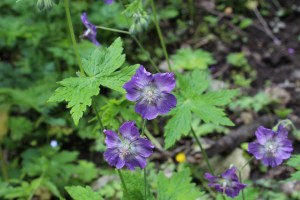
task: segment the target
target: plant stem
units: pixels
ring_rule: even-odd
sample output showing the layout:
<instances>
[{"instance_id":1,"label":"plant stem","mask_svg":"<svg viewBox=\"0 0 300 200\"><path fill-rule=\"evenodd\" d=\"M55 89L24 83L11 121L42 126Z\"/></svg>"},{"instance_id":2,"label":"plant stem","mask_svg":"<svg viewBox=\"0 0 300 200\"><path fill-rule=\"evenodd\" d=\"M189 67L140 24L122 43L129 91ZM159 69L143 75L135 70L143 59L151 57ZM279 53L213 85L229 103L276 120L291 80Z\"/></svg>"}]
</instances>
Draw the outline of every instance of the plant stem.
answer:
<instances>
[{"instance_id":1,"label":"plant stem","mask_svg":"<svg viewBox=\"0 0 300 200\"><path fill-rule=\"evenodd\" d=\"M7 182L9 178L8 179L7 166L6 161L4 155L4 153L2 149L1 144L0 145L0 155L1 169L4 180Z\"/></svg>"},{"instance_id":2,"label":"plant stem","mask_svg":"<svg viewBox=\"0 0 300 200\"><path fill-rule=\"evenodd\" d=\"M102 132L104 129L104 127L101 119L99 115L99 113L97 109L96 103L95 102L93 98L92 101L92 107L96 115L98 121L100 125Z\"/></svg>"},{"instance_id":3,"label":"plant stem","mask_svg":"<svg viewBox=\"0 0 300 200\"><path fill-rule=\"evenodd\" d=\"M84 74L84 70L82 66L81 60L77 46L76 40L74 32L73 25L71 19L69 4L69 0L64 0L65 7L65 11L68 25L71 38L73 46L77 60L80 70L81 73Z\"/></svg>"},{"instance_id":4,"label":"plant stem","mask_svg":"<svg viewBox=\"0 0 300 200\"><path fill-rule=\"evenodd\" d=\"M110 28L102 26L96 26L96 28L109 31L120 33L126 34L130 35L130 32L118 29Z\"/></svg>"},{"instance_id":5,"label":"plant stem","mask_svg":"<svg viewBox=\"0 0 300 200\"><path fill-rule=\"evenodd\" d=\"M145 200L147 200L147 184L148 186L147 181L146 173L147 175L146 166L143 171L144 175L144 196ZM142 128L142 130L141 135L144 136L144 132L146 125L147 120L145 119L143 119Z\"/></svg>"},{"instance_id":6,"label":"plant stem","mask_svg":"<svg viewBox=\"0 0 300 200\"><path fill-rule=\"evenodd\" d=\"M154 1L155 0L150 0L153 14L154 20L154 21L156 28L160 41L161 45L163 49L164 55L168 65L169 71L172 72L172 70L168 54L166 48L165 42L160 28L158 20L155 6Z\"/></svg>"},{"instance_id":7,"label":"plant stem","mask_svg":"<svg viewBox=\"0 0 300 200\"><path fill-rule=\"evenodd\" d=\"M149 61L153 67L154 67L157 72L161 72L160 71L158 67L151 58L151 57L148 51L146 50L145 49L139 41L134 35L131 35L131 36L135 41L141 49L147 56Z\"/></svg>"},{"instance_id":8,"label":"plant stem","mask_svg":"<svg viewBox=\"0 0 300 200\"><path fill-rule=\"evenodd\" d=\"M194 9L194 0L188 0L188 9L189 7L190 20L193 21L194 17L195 10Z\"/></svg>"},{"instance_id":9,"label":"plant stem","mask_svg":"<svg viewBox=\"0 0 300 200\"><path fill-rule=\"evenodd\" d=\"M196 135L196 134L193 128L191 128L191 132L197 143L201 150L202 155L205 160L206 163L208 167L210 172L211 172L212 175L214 175L214 172L211 166L207 155L206 152L203 147L200 141Z\"/></svg>"},{"instance_id":10,"label":"plant stem","mask_svg":"<svg viewBox=\"0 0 300 200\"><path fill-rule=\"evenodd\" d=\"M158 72L160 72L159 68L157 66L151 58L150 54L149 53L143 46L137 38L137 37L130 33L130 32L117 29L111 28L100 26L96 26L96 28L109 31L120 33L126 34L131 36L132 38L137 44L142 51L147 55L148 59L151 64L155 69Z\"/></svg>"},{"instance_id":11,"label":"plant stem","mask_svg":"<svg viewBox=\"0 0 300 200\"><path fill-rule=\"evenodd\" d=\"M241 174L243 170L254 158L253 156L240 168L242 169L238 170L239 181L242 182L242 174ZM245 197L243 189L241 192L242 192L242 199L245 200Z\"/></svg>"},{"instance_id":12,"label":"plant stem","mask_svg":"<svg viewBox=\"0 0 300 200\"><path fill-rule=\"evenodd\" d=\"M239 180L241 183L242 181L242 177L241 170L238 170ZM245 196L243 190L241 191L242 195L242 199L245 200Z\"/></svg>"},{"instance_id":13,"label":"plant stem","mask_svg":"<svg viewBox=\"0 0 300 200\"><path fill-rule=\"evenodd\" d=\"M128 193L128 190L125 182L120 169L117 169L118 174L120 178L121 182L126 193Z\"/></svg>"},{"instance_id":14,"label":"plant stem","mask_svg":"<svg viewBox=\"0 0 300 200\"><path fill-rule=\"evenodd\" d=\"M71 19L69 4L69 0L64 0L65 7L65 11L67 19L69 30L71 37L73 46L77 59L78 64L80 69L81 74L83 75L85 74L84 70L82 66L81 58L79 54L79 49L78 51L77 43L75 37L74 31ZM92 100L92 106L94 110L100 125L103 131L103 128L104 130L103 124L100 117L98 112L97 111L96 106L94 100Z\"/></svg>"},{"instance_id":15,"label":"plant stem","mask_svg":"<svg viewBox=\"0 0 300 200\"><path fill-rule=\"evenodd\" d=\"M263 27L266 33L273 41L276 45L282 44L281 43L281 42L273 33L270 29L267 23L264 19L263 16L262 16L256 6L253 10L254 12L254 13Z\"/></svg>"}]
</instances>

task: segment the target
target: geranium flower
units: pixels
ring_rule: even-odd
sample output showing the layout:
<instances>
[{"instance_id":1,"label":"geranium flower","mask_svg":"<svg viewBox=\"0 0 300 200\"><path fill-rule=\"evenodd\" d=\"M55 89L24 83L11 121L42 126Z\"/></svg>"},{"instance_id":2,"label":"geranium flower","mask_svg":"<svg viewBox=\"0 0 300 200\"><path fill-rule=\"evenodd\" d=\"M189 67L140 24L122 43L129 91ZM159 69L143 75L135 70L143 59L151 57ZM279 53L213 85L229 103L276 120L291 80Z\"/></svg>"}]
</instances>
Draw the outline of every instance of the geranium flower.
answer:
<instances>
[{"instance_id":1,"label":"geranium flower","mask_svg":"<svg viewBox=\"0 0 300 200\"><path fill-rule=\"evenodd\" d=\"M238 196L239 192L247 186L248 185L239 182L238 177L236 174L236 169L237 168L233 167L224 172L219 176L214 176L209 173L205 173L205 177L209 182L208 186L210 187L214 187L218 192L224 193L228 196L230 197L234 197Z\"/></svg>"},{"instance_id":2,"label":"geranium flower","mask_svg":"<svg viewBox=\"0 0 300 200\"><path fill-rule=\"evenodd\" d=\"M138 130L133 121L128 121L121 126L119 130L120 134L119 135L115 132L111 130L103 130L106 135L105 144L106 142L107 149L104 153L104 158L111 166L115 166L118 170L122 168L126 165L129 170L134 170L136 166L141 168L141 169L145 168L146 164L146 158L150 156L153 152L154 147L149 140L145 138L141 138Z\"/></svg>"},{"instance_id":3,"label":"geranium flower","mask_svg":"<svg viewBox=\"0 0 300 200\"><path fill-rule=\"evenodd\" d=\"M174 89L176 81L173 73L162 73L152 74L146 70L142 65L137 70L135 75L131 79L131 80L124 84L123 88L127 91L126 97L130 101L137 102L135 107L135 111L140 114L144 118L150 120L156 118L160 114L165 114L169 112L169 111L176 106L177 101L174 95L169 93Z\"/></svg>"},{"instance_id":4,"label":"geranium flower","mask_svg":"<svg viewBox=\"0 0 300 200\"><path fill-rule=\"evenodd\" d=\"M291 152L293 151L292 143L288 138L288 132L284 127L280 125L278 128L277 132L275 132L262 126L259 127L255 133L257 140L258 141L253 142L248 145L248 152L254 155L256 159L261 160L264 165L274 167L280 165L283 161L283 160L287 159L291 156Z\"/></svg>"},{"instance_id":5,"label":"geranium flower","mask_svg":"<svg viewBox=\"0 0 300 200\"><path fill-rule=\"evenodd\" d=\"M85 30L82 36L83 38L87 38L97 46L98 46L101 44L96 40L97 30L96 26L89 22L88 17L87 19L87 14L85 11L83 14L82 12L81 18L82 22L85 26L88 29L86 30Z\"/></svg>"}]
</instances>

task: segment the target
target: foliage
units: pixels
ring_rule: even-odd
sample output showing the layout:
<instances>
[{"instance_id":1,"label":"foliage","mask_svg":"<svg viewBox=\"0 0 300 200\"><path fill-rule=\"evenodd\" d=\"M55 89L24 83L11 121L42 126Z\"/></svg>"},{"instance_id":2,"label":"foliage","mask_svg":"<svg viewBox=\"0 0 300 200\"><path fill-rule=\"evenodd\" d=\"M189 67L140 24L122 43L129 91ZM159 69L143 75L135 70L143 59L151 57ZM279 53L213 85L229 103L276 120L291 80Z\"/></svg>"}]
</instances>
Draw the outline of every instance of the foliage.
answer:
<instances>
[{"instance_id":1,"label":"foliage","mask_svg":"<svg viewBox=\"0 0 300 200\"><path fill-rule=\"evenodd\" d=\"M170 147L178 140L184 135L187 135L191 129L192 121L192 113L198 117L206 123L212 123L217 125L221 125L232 126L233 124L231 120L226 117L223 106L231 102L232 98L233 98L238 94L238 90L229 90L209 91L209 75L207 71L200 71L194 70L194 71L184 76L178 74L177 77L179 88L181 88L180 93L177 97L178 101L178 105L172 112L172 117L168 122L165 127L165 147L168 148Z\"/></svg>"},{"instance_id":2,"label":"foliage","mask_svg":"<svg viewBox=\"0 0 300 200\"><path fill-rule=\"evenodd\" d=\"M296 169L296 171L290 175L292 176L287 180L295 180L299 181L300 179L300 156L299 154L295 154L297 155L293 155L287 162L287 165L292 167Z\"/></svg>"},{"instance_id":3,"label":"foliage","mask_svg":"<svg viewBox=\"0 0 300 200\"><path fill-rule=\"evenodd\" d=\"M61 85L50 98L48 102L60 102L64 101L68 102L67 107L71 108L70 112L74 121L75 125L78 125L80 119L85 111L87 106L91 106L92 102L92 97L98 95L100 90L99 86L101 85L112 89L124 93L124 91L122 87L125 82L129 80L136 70L137 66L125 67L118 71L115 71L122 66L125 60L125 55L121 53L123 50L122 46L122 42L119 37L109 48L101 47L95 49L88 59L84 59L82 63L83 63L84 72L85 72L87 76L81 73L78 77L74 77L65 79L58 83Z\"/></svg>"},{"instance_id":4,"label":"foliage","mask_svg":"<svg viewBox=\"0 0 300 200\"><path fill-rule=\"evenodd\" d=\"M69 186L65 188L69 194L72 198L72 199L77 200L101 200L103 199L100 195L93 191L90 187L86 186L85 188L80 186Z\"/></svg>"},{"instance_id":5,"label":"foliage","mask_svg":"<svg viewBox=\"0 0 300 200\"><path fill-rule=\"evenodd\" d=\"M231 110L255 110L253 111L257 112L261 111L264 108L271 103L271 101L267 95L263 92L260 92L253 96L244 96L240 98L236 101L231 103L230 104L229 106Z\"/></svg>"},{"instance_id":6,"label":"foliage","mask_svg":"<svg viewBox=\"0 0 300 200\"><path fill-rule=\"evenodd\" d=\"M185 168L183 171L176 173L173 174L171 178L167 179L161 171L158 176L158 199L161 200L172 200L191 199L196 199L201 197L204 193L199 191L195 186L195 184L191 183L191 179L189 171Z\"/></svg>"},{"instance_id":7,"label":"foliage","mask_svg":"<svg viewBox=\"0 0 300 200\"><path fill-rule=\"evenodd\" d=\"M173 64L173 68L179 70L186 69L190 70L195 69L202 69L202 70L206 69L211 65L215 64L216 62L213 57L209 52L199 49L195 50L193 50L190 48L185 48L178 50L172 57Z\"/></svg>"}]
</instances>

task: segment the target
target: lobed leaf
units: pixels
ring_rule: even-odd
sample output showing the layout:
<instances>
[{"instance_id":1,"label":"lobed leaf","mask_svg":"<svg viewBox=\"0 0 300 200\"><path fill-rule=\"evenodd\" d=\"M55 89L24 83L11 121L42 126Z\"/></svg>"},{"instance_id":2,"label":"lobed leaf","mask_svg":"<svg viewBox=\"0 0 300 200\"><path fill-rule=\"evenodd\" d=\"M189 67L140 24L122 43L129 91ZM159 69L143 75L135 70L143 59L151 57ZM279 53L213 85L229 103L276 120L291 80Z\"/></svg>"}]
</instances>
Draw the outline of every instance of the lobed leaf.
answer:
<instances>
[{"instance_id":1,"label":"lobed leaf","mask_svg":"<svg viewBox=\"0 0 300 200\"><path fill-rule=\"evenodd\" d=\"M68 193L72 198L74 200L103 200L103 199L100 195L95 192L88 186L85 187L85 188L81 186L67 186L69 187L65 187L65 188Z\"/></svg>"},{"instance_id":2,"label":"lobed leaf","mask_svg":"<svg viewBox=\"0 0 300 200\"><path fill-rule=\"evenodd\" d=\"M204 195L204 193L199 191L194 183L191 183L192 178L188 170L184 169L183 171L176 173L175 172L171 178L164 177L166 176L161 172L159 173L158 178L158 182L157 186L158 190L158 200L176 200L191 199L195 199L199 198Z\"/></svg>"}]
</instances>

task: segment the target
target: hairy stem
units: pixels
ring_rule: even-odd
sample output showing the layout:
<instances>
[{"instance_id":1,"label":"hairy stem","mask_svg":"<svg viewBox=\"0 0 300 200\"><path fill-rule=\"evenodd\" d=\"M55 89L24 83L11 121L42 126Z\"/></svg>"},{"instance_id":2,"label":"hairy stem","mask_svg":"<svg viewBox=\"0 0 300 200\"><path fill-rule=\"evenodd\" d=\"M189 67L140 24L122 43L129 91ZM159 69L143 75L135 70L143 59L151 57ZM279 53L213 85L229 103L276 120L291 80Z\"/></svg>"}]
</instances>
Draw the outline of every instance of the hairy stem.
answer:
<instances>
[{"instance_id":1,"label":"hairy stem","mask_svg":"<svg viewBox=\"0 0 300 200\"><path fill-rule=\"evenodd\" d=\"M84 70L82 66L81 59L77 46L76 40L74 32L73 25L71 19L69 4L69 0L64 0L65 8L65 12L67 20L68 25L71 38L73 46L77 60L80 70L81 73L84 74Z\"/></svg>"},{"instance_id":2,"label":"hairy stem","mask_svg":"<svg viewBox=\"0 0 300 200\"><path fill-rule=\"evenodd\" d=\"M160 41L163 51L164 55L168 65L169 71L172 72L172 69L168 54L166 48L165 42L160 28L159 23L157 16L156 9L154 2L154 0L150 0L153 14L154 20L154 21L156 28Z\"/></svg>"},{"instance_id":3,"label":"hairy stem","mask_svg":"<svg viewBox=\"0 0 300 200\"><path fill-rule=\"evenodd\" d=\"M207 155L205 150L202 145L198 137L197 137L195 132L193 128L191 128L191 132L199 147L200 147L203 158L204 158L207 165L211 174L214 175L214 173L213 168L212 168Z\"/></svg>"}]
</instances>

